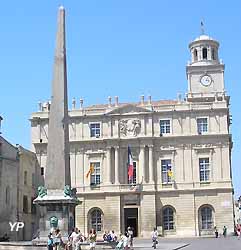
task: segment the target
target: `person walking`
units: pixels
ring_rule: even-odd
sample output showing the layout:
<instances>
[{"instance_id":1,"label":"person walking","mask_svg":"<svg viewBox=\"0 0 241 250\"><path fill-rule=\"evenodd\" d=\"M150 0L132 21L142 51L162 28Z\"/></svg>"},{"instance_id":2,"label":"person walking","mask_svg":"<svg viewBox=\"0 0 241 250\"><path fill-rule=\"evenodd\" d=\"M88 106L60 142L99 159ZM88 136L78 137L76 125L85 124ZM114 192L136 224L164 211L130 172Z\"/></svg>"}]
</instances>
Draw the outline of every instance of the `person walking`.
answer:
<instances>
[{"instance_id":1,"label":"person walking","mask_svg":"<svg viewBox=\"0 0 241 250\"><path fill-rule=\"evenodd\" d=\"M225 225L223 228L223 235L225 239L227 235L227 227Z\"/></svg>"},{"instance_id":2,"label":"person walking","mask_svg":"<svg viewBox=\"0 0 241 250\"><path fill-rule=\"evenodd\" d=\"M133 249L133 233L134 235L132 228L130 227L128 227L127 230L128 243L128 247L131 249Z\"/></svg>"},{"instance_id":3,"label":"person walking","mask_svg":"<svg viewBox=\"0 0 241 250\"><path fill-rule=\"evenodd\" d=\"M215 237L216 238L218 238L218 230L216 226L214 227Z\"/></svg>"},{"instance_id":4,"label":"person walking","mask_svg":"<svg viewBox=\"0 0 241 250\"><path fill-rule=\"evenodd\" d=\"M154 226L152 233L151 234L152 242L152 246L155 250L156 248L157 243L158 245L158 232L156 228Z\"/></svg>"}]
</instances>

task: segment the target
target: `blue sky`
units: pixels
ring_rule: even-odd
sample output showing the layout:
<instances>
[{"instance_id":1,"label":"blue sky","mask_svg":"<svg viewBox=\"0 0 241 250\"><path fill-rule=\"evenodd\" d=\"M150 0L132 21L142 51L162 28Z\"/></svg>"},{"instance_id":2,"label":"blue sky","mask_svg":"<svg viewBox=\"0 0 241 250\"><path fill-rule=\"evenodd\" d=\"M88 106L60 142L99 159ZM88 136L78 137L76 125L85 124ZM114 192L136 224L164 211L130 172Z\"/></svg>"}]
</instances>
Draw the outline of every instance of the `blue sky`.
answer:
<instances>
[{"instance_id":1,"label":"blue sky","mask_svg":"<svg viewBox=\"0 0 241 250\"><path fill-rule=\"evenodd\" d=\"M188 90L185 69L189 56L188 43L200 34L200 20L204 20L206 33L220 42L220 49L219 54L226 65L225 74L225 81L226 89L231 98L231 112L233 116L232 132L234 144L232 161L233 169L233 177L236 196L241 194L240 151L241 137L239 127L241 123L240 107L241 79L241 33L240 29L241 19L241 1L237 0L232 1L206 0L199 1L159 0L90 0L82 1L72 0L12 1L1 2L0 29L1 36L0 43L1 58L0 97L0 114L3 118L2 131L4 137L14 144L18 143L30 149L30 125L28 120L32 112L37 110L37 102L49 99L52 73L57 14L58 7L63 4L66 9L68 77L69 103L73 97L84 99L84 105L108 102L106 97L118 95L120 102L133 101L139 101L141 95L151 94L154 100L163 99L175 99L178 91L184 93Z\"/></svg>"}]
</instances>

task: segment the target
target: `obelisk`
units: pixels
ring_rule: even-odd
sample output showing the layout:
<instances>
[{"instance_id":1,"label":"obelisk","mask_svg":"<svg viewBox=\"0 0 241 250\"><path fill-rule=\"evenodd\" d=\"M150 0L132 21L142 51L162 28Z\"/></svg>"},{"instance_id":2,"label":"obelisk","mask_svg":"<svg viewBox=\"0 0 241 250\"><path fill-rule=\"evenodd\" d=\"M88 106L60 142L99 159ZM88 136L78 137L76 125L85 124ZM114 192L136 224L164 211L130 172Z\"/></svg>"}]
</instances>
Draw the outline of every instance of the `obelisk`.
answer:
<instances>
[{"instance_id":1,"label":"obelisk","mask_svg":"<svg viewBox=\"0 0 241 250\"><path fill-rule=\"evenodd\" d=\"M51 103L49 115L48 137L47 156L44 186L40 186L38 189L38 196L34 201L34 203L40 206L40 211L41 217L39 222L40 240L41 241L45 242L49 233L55 229L59 228L64 239L67 238L68 234L74 225L74 214L75 206L80 203L76 197L76 191L71 188L69 150L69 124L68 111L67 88L67 71L66 58L65 35L65 9L61 6L58 13L58 22L55 53L54 60Z\"/></svg>"},{"instance_id":2,"label":"obelisk","mask_svg":"<svg viewBox=\"0 0 241 250\"><path fill-rule=\"evenodd\" d=\"M56 42L56 47L55 51L53 72L52 89L51 103L49 116L48 137L47 157L45 181L45 185L47 189L62 189L66 185L70 185L70 175L69 152L69 138L68 115L67 85L67 73L66 58L65 35L65 11L62 5L59 9L58 18L58 24Z\"/></svg>"}]
</instances>

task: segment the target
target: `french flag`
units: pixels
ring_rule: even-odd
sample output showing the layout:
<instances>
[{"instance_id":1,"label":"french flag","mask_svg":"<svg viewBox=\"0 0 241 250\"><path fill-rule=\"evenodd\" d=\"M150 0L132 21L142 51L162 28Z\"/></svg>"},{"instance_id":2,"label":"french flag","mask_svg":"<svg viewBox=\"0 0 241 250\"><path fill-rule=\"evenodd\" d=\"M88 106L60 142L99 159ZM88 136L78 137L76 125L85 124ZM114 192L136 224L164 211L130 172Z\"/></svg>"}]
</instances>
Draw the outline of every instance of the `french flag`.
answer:
<instances>
[{"instance_id":1,"label":"french flag","mask_svg":"<svg viewBox=\"0 0 241 250\"><path fill-rule=\"evenodd\" d=\"M128 166L128 179L129 181L133 180L134 168L133 164L133 160L130 148L128 145L128 164L127 162Z\"/></svg>"}]
</instances>

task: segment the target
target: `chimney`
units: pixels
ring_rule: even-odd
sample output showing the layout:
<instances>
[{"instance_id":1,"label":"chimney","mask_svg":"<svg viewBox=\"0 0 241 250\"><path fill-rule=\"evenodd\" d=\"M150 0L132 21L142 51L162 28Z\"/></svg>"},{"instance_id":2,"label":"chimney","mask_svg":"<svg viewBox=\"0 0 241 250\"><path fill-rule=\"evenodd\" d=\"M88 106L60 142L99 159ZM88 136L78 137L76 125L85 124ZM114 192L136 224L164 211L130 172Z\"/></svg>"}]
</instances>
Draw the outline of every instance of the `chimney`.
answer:
<instances>
[{"instance_id":1,"label":"chimney","mask_svg":"<svg viewBox=\"0 0 241 250\"><path fill-rule=\"evenodd\" d=\"M151 105L152 103L152 98L150 94L148 97L148 104Z\"/></svg>"},{"instance_id":2,"label":"chimney","mask_svg":"<svg viewBox=\"0 0 241 250\"><path fill-rule=\"evenodd\" d=\"M141 105L144 105L144 95L141 95Z\"/></svg>"},{"instance_id":3,"label":"chimney","mask_svg":"<svg viewBox=\"0 0 241 250\"><path fill-rule=\"evenodd\" d=\"M76 107L76 101L74 97L72 100L72 109L73 111Z\"/></svg>"},{"instance_id":4,"label":"chimney","mask_svg":"<svg viewBox=\"0 0 241 250\"><path fill-rule=\"evenodd\" d=\"M181 103L182 101L182 94L180 93L177 94L177 99L178 103Z\"/></svg>"},{"instance_id":5,"label":"chimney","mask_svg":"<svg viewBox=\"0 0 241 250\"><path fill-rule=\"evenodd\" d=\"M108 107L111 107L111 101L112 99L109 95L108 100Z\"/></svg>"},{"instance_id":6,"label":"chimney","mask_svg":"<svg viewBox=\"0 0 241 250\"><path fill-rule=\"evenodd\" d=\"M118 107L119 102L118 101L118 96L115 96L115 107Z\"/></svg>"},{"instance_id":7,"label":"chimney","mask_svg":"<svg viewBox=\"0 0 241 250\"><path fill-rule=\"evenodd\" d=\"M80 99L80 109L83 109L83 99Z\"/></svg>"}]
</instances>

